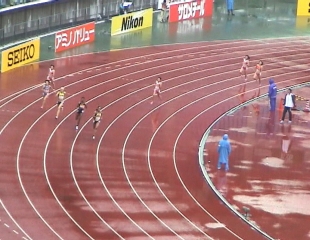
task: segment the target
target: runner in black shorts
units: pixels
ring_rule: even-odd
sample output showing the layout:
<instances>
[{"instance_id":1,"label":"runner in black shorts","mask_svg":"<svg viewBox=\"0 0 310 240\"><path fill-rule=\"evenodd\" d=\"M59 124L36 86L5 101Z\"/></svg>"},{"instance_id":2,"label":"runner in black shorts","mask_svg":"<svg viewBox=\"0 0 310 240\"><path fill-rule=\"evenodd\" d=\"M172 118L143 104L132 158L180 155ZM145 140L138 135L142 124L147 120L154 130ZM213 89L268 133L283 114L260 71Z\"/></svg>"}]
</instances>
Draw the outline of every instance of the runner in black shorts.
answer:
<instances>
[{"instance_id":1,"label":"runner in black shorts","mask_svg":"<svg viewBox=\"0 0 310 240\"><path fill-rule=\"evenodd\" d=\"M80 102L79 102L77 106L76 119L77 123L76 124L76 130L78 130L81 118L84 111L87 107L85 100L85 99L86 98L82 97Z\"/></svg>"}]
</instances>

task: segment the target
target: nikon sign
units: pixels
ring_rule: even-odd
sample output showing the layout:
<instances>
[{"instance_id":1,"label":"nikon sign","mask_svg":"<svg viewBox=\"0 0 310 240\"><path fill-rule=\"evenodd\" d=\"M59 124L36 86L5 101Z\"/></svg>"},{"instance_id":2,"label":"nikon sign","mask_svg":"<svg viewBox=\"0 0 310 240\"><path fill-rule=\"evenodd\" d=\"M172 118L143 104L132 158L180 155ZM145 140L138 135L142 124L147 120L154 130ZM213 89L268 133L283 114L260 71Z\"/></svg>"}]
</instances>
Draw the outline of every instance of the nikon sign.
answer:
<instances>
[{"instance_id":1,"label":"nikon sign","mask_svg":"<svg viewBox=\"0 0 310 240\"><path fill-rule=\"evenodd\" d=\"M111 35L112 36L124 33L142 29L153 26L152 25L153 17L153 9L148 9L119 16L117 16L112 18Z\"/></svg>"},{"instance_id":2,"label":"nikon sign","mask_svg":"<svg viewBox=\"0 0 310 240\"><path fill-rule=\"evenodd\" d=\"M5 72L10 70L21 66L32 62L39 59L40 55L40 39L36 39L16 46L6 50L2 52L1 72Z\"/></svg>"},{"instance_id":3,"label":"nikon sign","mask_svg":"<svg viewBox=\"0 0 310 240\"><path fill-rule=\"evenodd\" d=\"M125 30L135 29L139 27L142 27L143 25L143 16L138 18L137 16L137 18L133 18L133 16L127 16L129 17L124 17L122 20L122 24L121 31L127 31Z\"/></svg>"}]
</instances>

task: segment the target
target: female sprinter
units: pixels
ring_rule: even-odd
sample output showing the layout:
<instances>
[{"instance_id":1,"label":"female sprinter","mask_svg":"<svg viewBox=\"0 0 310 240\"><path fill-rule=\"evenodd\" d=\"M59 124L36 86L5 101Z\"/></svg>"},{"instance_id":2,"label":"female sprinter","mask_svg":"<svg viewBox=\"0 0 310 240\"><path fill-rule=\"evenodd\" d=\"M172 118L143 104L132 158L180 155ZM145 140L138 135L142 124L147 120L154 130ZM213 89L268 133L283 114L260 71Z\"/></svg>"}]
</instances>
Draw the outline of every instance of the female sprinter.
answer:
<instances>
[{"instance_id":1,"label":"female sprinter","mask_svg":"<svg viewBox=\"0 0 310 240\"><path fill-rule=\"evenodd\" d=\"M102 117L101 107L99 106L98 106L93 116L93 137L91 138L95 139L95 135L100 122Z\"/></svg>"},{"instance_id":2,"label":"female sprinter","mask_svg":"<svg viewBox=\"0 0 310 240\"><path fill-rule=\"evenodd\" d=\"M84 111L87 107L85 100L85 99L86 98L82 97L80 102L79 102L77 106L76 121L77 121L76 126L76 130L78 130L78 129L82 115Z\"/></svg>"},{"instance_id":3,"label":"female sprinter","mask_svg":"<svg viewBox=\"0 0 310 240\"><path fill-rule=\"evenodd\" d=\"M161 99L161 95L160 95L161 93L162 81L161 77L158 77L155 83L155 85L152 98L151 104L153 104L154 97L156 96L160 99Z\"/></svg>"},{"instance_id":4,"label":"female sprinter","mask_svg":"<svg viewBox=\"0 0 310 240\"><path fill-rule=\"evenodd\" d=\"M59 91L56 94L57 99L58 97L57 103L57 107L58 105L57 110L56 117L55 117L57 120L60 112L60 109L64 108L63 107L64 102L65 98L65 94L66 94L64 87L61 87Z\"/></svg>"},{"instance_id":5,"label":"female sprinter","mask_svg":"<svg viewBox=\"0 0 310 240\"><path fill-rule=\"evenodd\" d=\"M240 74L243 75L244 75L245 79L246 82L247 80L247 70L250 64L250 59L249 55L246 55L243 60L242 66L240 70Z\"/></svg>"},{"instance_id":6,"label":"female sprinter","mask_svg":"<svg viewBox=\"0 0 310 240\"><path fill-rule=\"evenodd\" d=\"M255 72L253 77L255 81L256 80L257 81L258 79L259 83L259 86L261 86L261 75L263 67L263 62L260 60L256 66L255 68Z\"/></svg>"},{"instance_id":7,"label":"female sprinter","mask_svg":"<svg viewBox=\"0 0 310 240\"><path fill-rule=\"evenodd\" d=\"M42 87L42 95L43 99L42 103L41 108L43 108L47 98L48 98L51 89L54 90L50 85L48 80L46 80Z\"/></svg>"},{"instance_id":8,"label":"female sprinter","mask_svg":"<svg viewBox=\"0 0 310 240\"><path fill-rule=\"evenodd\" d=\"M54 84L55 74L55 70L54 65L51 65L49 69L49 70L48 74L47 79L53 87L54 89L55 87L55 82Z\"/></svg>"}]
</instances>

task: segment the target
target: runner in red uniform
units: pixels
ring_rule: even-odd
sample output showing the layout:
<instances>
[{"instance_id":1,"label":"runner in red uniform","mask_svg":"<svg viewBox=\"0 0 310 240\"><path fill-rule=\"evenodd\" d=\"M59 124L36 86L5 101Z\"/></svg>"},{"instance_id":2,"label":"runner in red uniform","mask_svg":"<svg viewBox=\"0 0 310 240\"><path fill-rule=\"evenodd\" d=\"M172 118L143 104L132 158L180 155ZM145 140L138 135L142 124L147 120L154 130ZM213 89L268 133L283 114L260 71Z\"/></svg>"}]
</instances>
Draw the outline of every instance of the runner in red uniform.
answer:
<instances>
[{"instance_id":1,"label":"runner in red uniform","mask_svg":"<svg viewBox=\"0 0 310 240\"><path fill-rule=\"evenodd\" d=\"M253 77L255 81L256 80L257 81L258 79L259 85L260 87L261 85L261 77L263 66L263 62L260 60L256 66L255 68L255 72Z\"/></svg>"}]
</instances>

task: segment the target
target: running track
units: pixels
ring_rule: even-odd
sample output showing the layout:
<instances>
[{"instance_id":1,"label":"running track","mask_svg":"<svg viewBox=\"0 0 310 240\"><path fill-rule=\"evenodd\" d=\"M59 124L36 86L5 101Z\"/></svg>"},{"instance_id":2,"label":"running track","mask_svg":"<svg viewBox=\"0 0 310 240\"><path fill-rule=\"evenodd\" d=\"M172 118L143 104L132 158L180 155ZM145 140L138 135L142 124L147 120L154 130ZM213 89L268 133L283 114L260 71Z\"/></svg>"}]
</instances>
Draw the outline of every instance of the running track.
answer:
<instances>
[{"instance_id":1,"label":"running track","mask_svg":"<svg viewBox=\"0 0 310 240\"><path fill-rule=\"evenodd\" d=\"M198 43L166 45L104 53L97 53L45 62L25 67L1 75L0 126L0 152L1 156L0 181L0 239L170 239L254 239L265 239L235 215L221 203L206 183L200 171L197 154L200 140L206 128L217 118L240 102L238 92L244 82L238 73L244 54L250 54L253 65L261 58L265 64L262 93L266 93L268 77L275 77L279 88L310 80L307 65L310 60L309 37L282 39L204 42ZM56 87L65 86L69 95L59 119L55 120L56 109L54 96L50 96L44 110L40 109L41 103L40 83L45 79L48 66L53 63L56 67L57 75ZM75 108L82 95L88 100L88 108L83 117L80 130L75 132ZM103 120L99 127L96 140L92 140L91 116L98 105L103 106ZM155 79L160 75L163 79L163 101L149 105ZM250 81L246 92L255 92L258 86L256 82ZM263 229L271 236L273 232Z\"/></svg>"}]
</instances>

